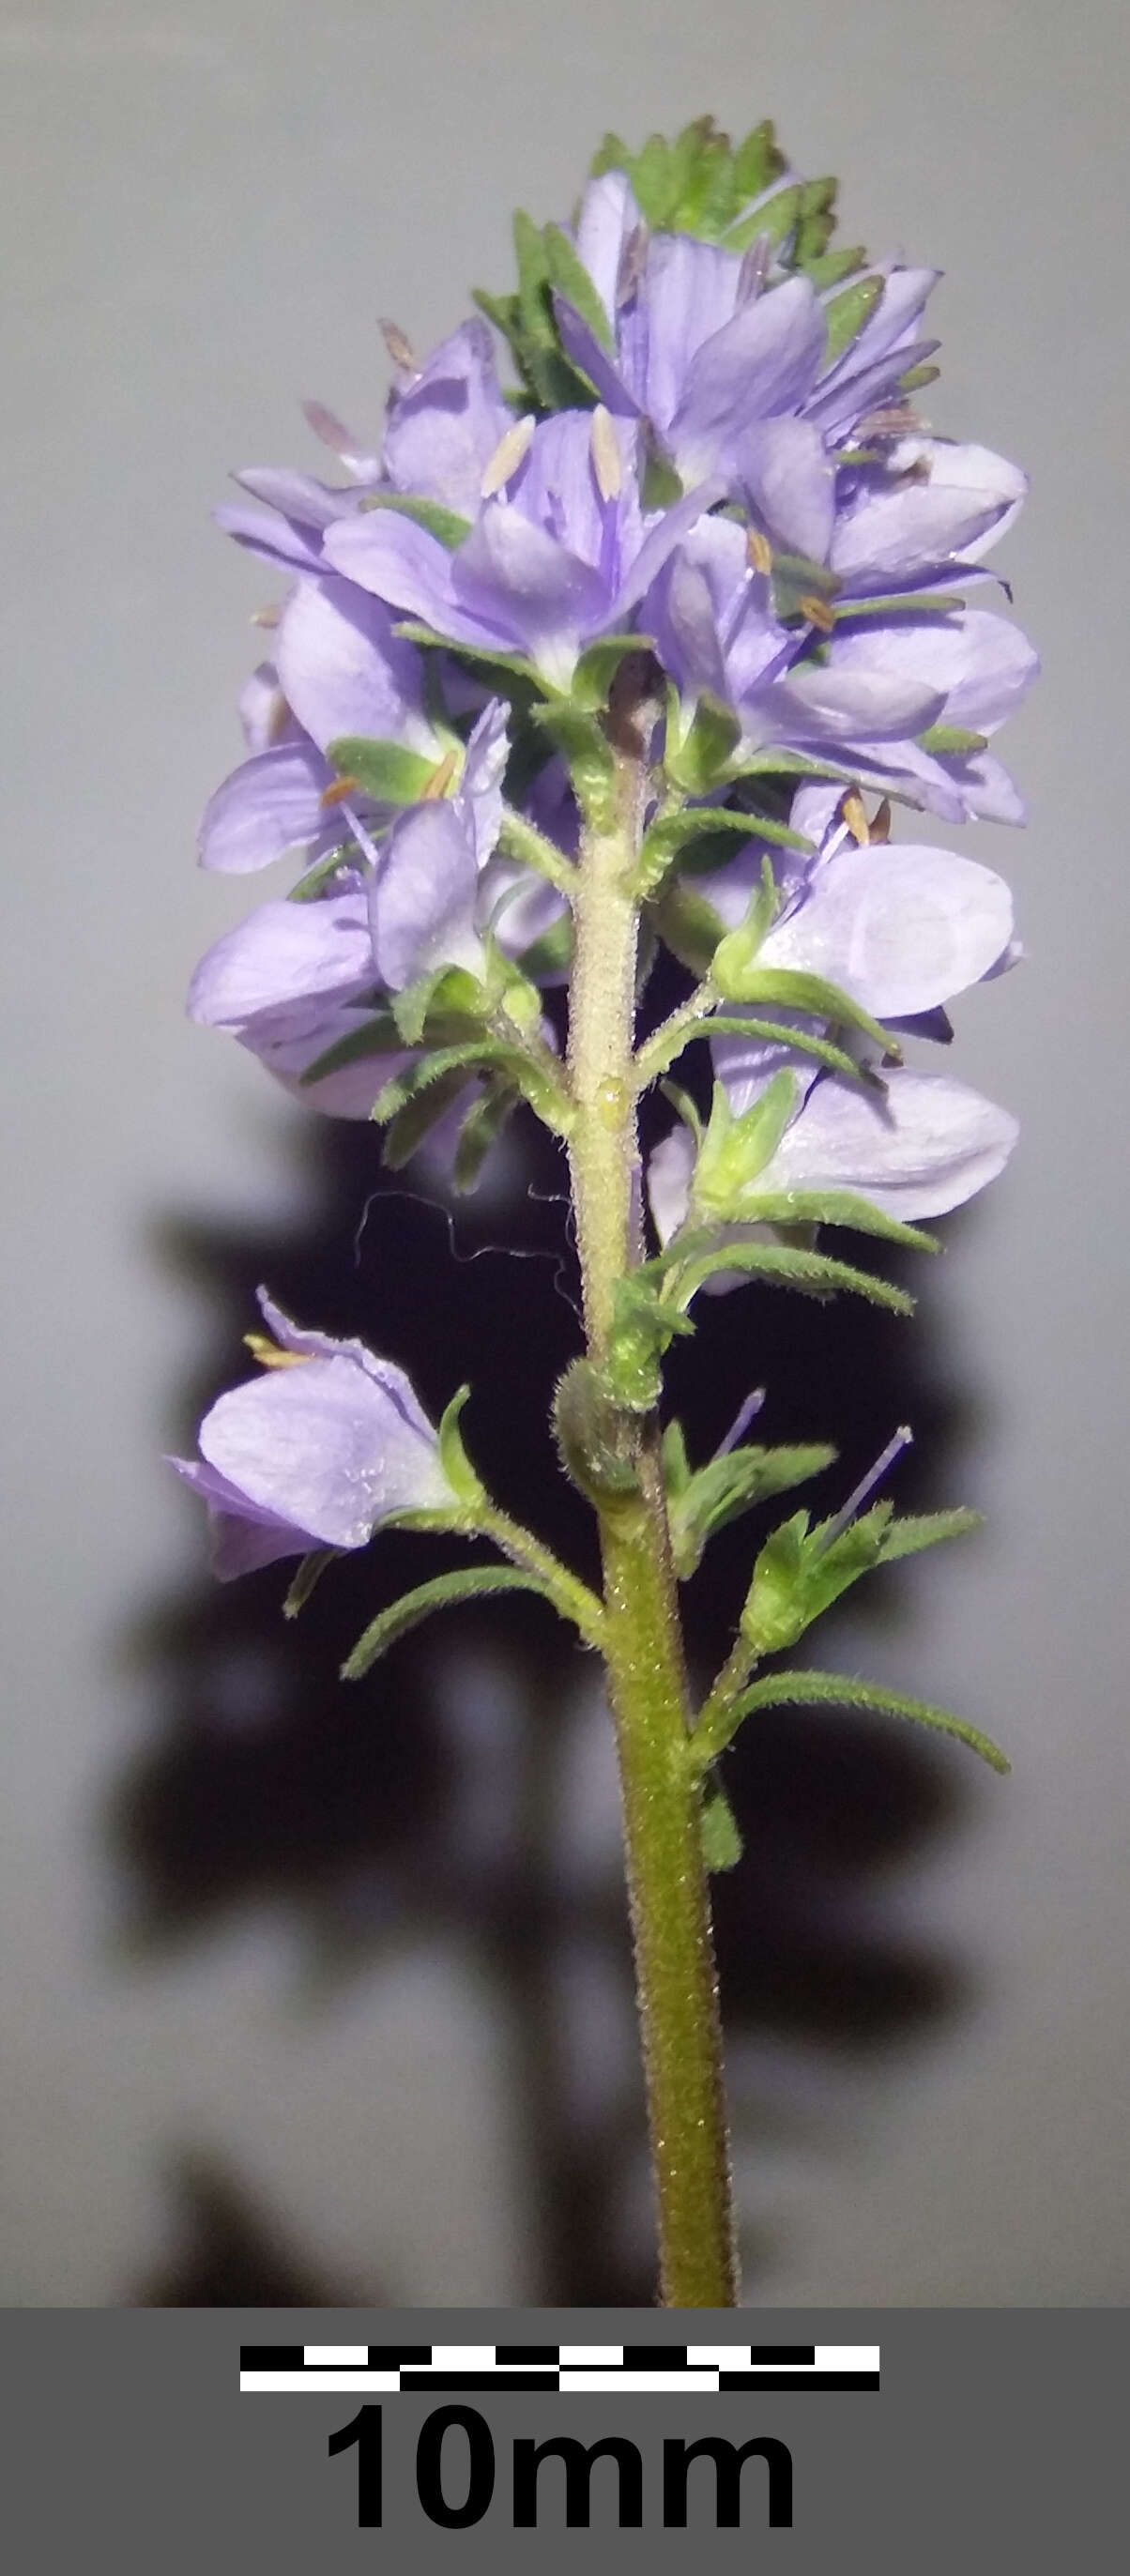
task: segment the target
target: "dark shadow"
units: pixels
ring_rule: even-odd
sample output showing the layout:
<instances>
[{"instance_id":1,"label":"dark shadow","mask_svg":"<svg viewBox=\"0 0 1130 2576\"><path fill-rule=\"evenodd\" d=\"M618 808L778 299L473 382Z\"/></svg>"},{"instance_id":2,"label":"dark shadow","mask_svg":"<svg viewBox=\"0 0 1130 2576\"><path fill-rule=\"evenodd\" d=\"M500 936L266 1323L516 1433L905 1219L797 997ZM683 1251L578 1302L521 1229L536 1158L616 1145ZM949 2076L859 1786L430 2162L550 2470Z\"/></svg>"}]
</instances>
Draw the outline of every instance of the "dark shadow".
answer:
<instances>
[{"instance_id":1,"label":"dark shadow","mask_svg":"<svg viewBox=\"0 0 1130 2576\"><path fill-rule=\"evenodd\" d=\"M292 1908L306 1935L312 1986L364 1974L438 1925L487 1970L497 1997L525 2150L531 2305L651 2304L654 2280L640 2231L625 2220L642 2154L642 2092L624 2008L631 1968L622 1891L606 1860L569 1850L561 1785L590 1724L594 1669L537 1601L484 1602L406 1640L363 1687L342 1687L336 1667L376 1608L425 1574L468 1560L458 1545L389 1534L370 1554L334 1565L295 1624L280 1621L285 1568L221 1589L199 1565L177 1597L155 1607L128 1650L153 1689L152 1742L111 1797L108 1824L128 1895L124 1941L151 1958L268 1893ZM184 1410L183 1446L207 1401L246 1372L241 1344L260 1279L299 1320L362 1335L406 1366L433 1415L465 1378L475 1387L464 1425L472 1455L501 1501L579 1566L593 1565L589 1514L557 1470L546 1425L553 1380L579 1346L555 1147L527 1129L509 1204L459 1207L453 1260L446 1219L379 1171L372 1132L313 1120L297 1133L313 1176L314 1218L291 1237L166 1225L159 1249L180 1275L198 1280L214 1312L213 1337ZM873 1880L892 1878L963 1815L960 1760L879 1722L796 1713L759 1722L729 1762L729 1783L748 1847L744 1864L716 1884L721 1983L731 2043L784 2037L836 2059L921 2044L965 1998L954 1963L883 1928ZM827 1308L755 1290L714 1301L698 1340L676 1350L670 1388L696 1457L713 1448L751 1384L766 1385L765 1438L834 1438L842 1460L812 1494L816 1509L832 1509L903 1419L921 1438L898 1478L900 1505L951 1502L964 1419L940 1365L937 1333L850 1302ZM184 2252L134 2294L144 2304L375 2304L384 2257L378 2242L366 2280L320 2284L228 2174L200 2166L186 2140L176 2190L189 2215ZM719 1540L688 1596L689 1652L703 1678L724 1652L759 1534L781 1505ZM754 2137L770 2119L803 2137L813 2115L759 2100L756 2076L738 2089L737 2122ZM463 1708L451 1674L487 1655L505 1686ZM858 1627L899 1616L897 1574L850 1613ZM774 2245L772 2206L745 2213L764 2253ZM815 1660L866 1661L861 1636ZM756 2248L745 2296L758 2296ZM481 1248L513 1242L525 1259Z\"/></svg>"}]
</instances>

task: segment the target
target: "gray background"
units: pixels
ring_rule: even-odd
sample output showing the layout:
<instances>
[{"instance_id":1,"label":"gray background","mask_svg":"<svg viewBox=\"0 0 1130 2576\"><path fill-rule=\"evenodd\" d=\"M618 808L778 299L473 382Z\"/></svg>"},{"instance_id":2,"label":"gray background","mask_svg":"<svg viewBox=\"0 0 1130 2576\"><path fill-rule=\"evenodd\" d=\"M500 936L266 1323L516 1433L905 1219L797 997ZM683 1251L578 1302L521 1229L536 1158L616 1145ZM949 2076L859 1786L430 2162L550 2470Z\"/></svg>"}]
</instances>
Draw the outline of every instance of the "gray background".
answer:
<instances>
[{"instance_id":1,"label":"gray background","mask_svg":"<svg viewBox=\"0 0 1130 2576\"><path fill-rule=\"evenodd\" d=\"M562 213L606 123L637 137L710 106L735 131L772 112L799 167L844 175L846 237L940 263L944 374L932 418L1024 460L1034 491L1006 561L1046 676L1006 745L1034 813L1029 833L964 836L1015 880L1031 965L961 1009L959 1071L1020 1113L1023 1149L930 1283L921 1325L978 1418L958 1449L959 1488L992 1514L986 1538L906 1582L899 1627L865 1640L870 1668L983 1717L1017 1757L1012 1781L972 1780L958 1824L865 1893L884 1924L974 1967L968 2002L923 2037L858 2055L743 2039L734 2076L777 2107L739 2160L746 2209L772 2225L749 2294L772 2305L1106 2304L1125 2297L1125 1715L1121 1697L1123 1364L1118 1168L1123 1119L1125 861L1117 840L1126 672L1118 541L1127 435L1115 258L1127 91L1115 8L953 0L945 10L810 0L790 10L632 0L493 6L245 0L39 2L0 20L9 264L3 440L8 828L5 1423L11 1465L4 1584L3 2294L11 2304L117 2304L176 2260L178 2154L212 2157L337 2296L455 2305L534 2300L508 2042L479 1969L450 1938L416 1935L326 1991L311 1991L301 1918L281 1896L251 1895L155 1953L123 1945L130 1889L101 1825L108 1786L151 1739L151 1692L121 1643L135 1621L200 1567L200 1522L157 1456L178 1437L186 1372L217 1368L199 1288L152 1251L153 1214L282 1230L303 1222L311 1181L293 1141L303 1119L243 1055L182 1022L181 992L198 952L247 902L191 867L198 808L237 753L232 698L255 653L245 620L265 584L208 530L232 463L315 459L296 401L312 392L374 424L385 374L373 316L392 312L426 345L461 317L466 283L507 281L509 206ZM491 1707L492 1670L481 1660L459 1686Z\"/></svg>"}]
</instances>

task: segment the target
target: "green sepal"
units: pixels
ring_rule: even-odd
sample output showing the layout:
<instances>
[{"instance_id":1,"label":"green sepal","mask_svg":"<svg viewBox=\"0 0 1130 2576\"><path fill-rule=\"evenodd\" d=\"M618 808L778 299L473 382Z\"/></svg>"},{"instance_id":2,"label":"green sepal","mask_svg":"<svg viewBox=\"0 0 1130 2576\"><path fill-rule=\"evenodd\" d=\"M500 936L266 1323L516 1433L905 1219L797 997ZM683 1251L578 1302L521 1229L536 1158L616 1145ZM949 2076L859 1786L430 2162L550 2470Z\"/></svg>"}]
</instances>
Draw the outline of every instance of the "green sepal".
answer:
<instances>
[{"instance_id":1,"label":"green sepal","mask_svg":"<svg viewBox=\"0 0 1130 2576\"><path fill-rule=\"evenodd\" d=\"M389 998L391 1010L402 1044L415 1047L421 1041L427 1026L433 1043L442 1043L435 1022L437 1018L454 1018L456 1024L447 1042L455 1045L481 1028L484 1011L489 1007L489 997L482 983L465 968L441 966L427 971Z\"/></svg>"},{"instance_id":2,"label":"green sepal","mask_svg":"<svg viewBox=\"0 0 1130 2576\"><path fill-rule=\"evenodd\" d=\"M743 1844L740 1831L728 1798L717 1782L713 1782L704 1795L699 1818L700 1839L704 1865L710 1874L724 1873L737 1865L743 1856Z\"/></svg>"},{"instance_id":3,"label":"green sepal","mask_svg":"<svg viewBox=\"0 0 1130 2576\"><path fill-rule=\"evenodd\" d=\"M600 638L582 651L574 672L570 694L573 704L586 712L595 713L607 705L610 689L622 662L629 653L651 653L651 640L645 635L629 632Z\"/></svg>"},{"instance_id":4,"label":"green sepal","mask_svg":"<svg viewBox=\"0 0 1130 2576\"><path fill-rule=\"evenodd\" d=\"M755 1186L741 1198L741 1220L782 1226L807 1225L830 1225L864 1233L914 1250L935 1253L940 1249L937 1237L893 1218L859 1193L833 1190L777 1190L760 1193ZM853 1067L858 1077L861 1068Z\"/></svg>"},{"instance_id":5,"label":"green sepal","mask_svg":"<svg viewBox=\"0 0 1130 2576\"><path fill-rule=\"evenodd\" d=\"M766 119L750 132L736 148L734 154L735 189L740 204L760 196L782 176L786 166L785 157L777 143L773 121Z\"/></svg>"},{"instance_id":6,"label":"green sepal","mask_svg":"<svg viewBox=\"0 0 1130 2576\"><path fill-rule=\"evenodd\" d=\"M343 1551L333 1548L313 1550L303 1557L293 1577L283 1603L283 1615L290 1620L297 1617L308 1600L325 1570Z\"/></svg>"},{"instance_id":7,"label":"green sepal","mask_svg":"<svg viewBox=\"0 0 1130 2576\"><path fill-rule=\"evenodd\" d=\"M792 253L792 266L805 269L809 260L824 254L835 228L835 208L838 191L838 179L826 176L802 184L801 202Z\"/></svg>"},{"instance_id":8,"label":"green sepal","mask_svg":"<svg viewBox=\"0 0 1130 2576\"><path fill-rule=\"evenodd\" d=\"M962 755L979 753L987 748L989 737L983 733L958 726L939 723L926 729L917 738L920 748L933 755Z\"/></svg>"},{"instance_id":9,"label":"green sepal","mask_svg":"<svg viewBox=\"0 0 1130 2576\"><path fill-rule=\"evenodd\" d=\"M308 870L289 891L285 899L293 903L305 903L319 899L344 866L348 864L347 849L351 844L330 852Z\"/></svg>"},{"instance_id":10,"label":"green sepal","mask_svg":"<svg viewBox=\"0 0 1130 2576\"><path fill-rule=\"evenodd\" d=\"M740 721L732 709L706 691L699 697L691 724L681 738L678 731L679 701L673 689L669 694L668 737L664 763L666 775L677 786L692 796L705 794L728 777L741 732Z\"/></svg>"},{"instance_id":11,"label":"green sepal","mask_svg":"<svg viewBox=\"0 0 1130 2576\"><path fill-rule=\"evenodd\" d=\"M725 925L709 901L678 872L666 879L652 907L652 916L662 940L679 962L699 979L709 974L718 944L725 931Z\"/></svg>"},{"instance_id":12,"label":"green sepal","mask_svg":"<svg viewBox=\"0 0 1130 2576\"><path fill-rule=\"evenodd\" d=\"M901 392L911 392L919 390L937 381L941 373L940 366L932 363L922 363L909 368L897 379Z\"/></svg>"},{"instance_id":13,"label":"green sepal","mask_svg":"<svg viewBox=\"0 0 1130 2576\"><path fill-rule=\"evenodd\" d=\"M801 1512L773 1532L760 1553L740 1622L743 1633L757 1656L776 1654L791 1647L814 1621L862 1576L881 1565L966 1533L979 1525L979 1514L963 1510L895 1519L891 1502L884 1500L852 1521L828 1543L832 1520L810 1527L808 1513Z\"/></svg>"},{"instance_id":14,"label":"green sepal","mask_svg":"<svg viewBox=\"0 0 1130 2576\"><path fill-rule=\"evenodd\" d=\"M382 1141L381 1156L385 1167L396 1172L411 1160L432 1131L444 1120L467 1087L467 1070L452 1069L415 1094L388 1121Z\"/></svg>"},{"instance_id":15,"label":"green sepal","mask_svg":"<svg viewBox=\"0 0 1130 2576\"><path fill-rule=\"evenodd\" d=\"M456 642L419 620L405 619L397 622L393 631L399 637L425 647L438 649L450 654L487 680L495 673L524 681L539 699L549 692L550 685L525 657L493 648L480 648L461 640Z\"/></svg>"},{"instance_id":16,"label":"green sepal","mask_svg":"<svg viewBox=\"0 0 1130 2576\"><path fill-rule=\"evenodd\" d=\"M868 276L854 280L824 306L826 330L826 365L841 357L857 338L882 297L885 281L880 277Z\"/></svg>"},{"instance_id":17,"label":"green sepal","mask_svg":"<svg viewBox=\"0 0 1130 2576\"><path fill-rule=\"evenodd\" d=\"M1002 1750L981 1731L945 1710L861 1679L820 1671L784 1671L767 1676L744 1692L734 1711L734 1724L755 1711L783 1706L812 1706L827 1704L905 1718L962 1741L1001 1776L1009 1772L1012 1764Z\"/></svg>"},{"instance_id":18,"label":"green sepal","mask_svg":"<svg viewBox=\"0 0 1130 2576\"><path fill-rule=\"evenodd\" d=\"M680 476L668 460L649 448L645 459L641 490L641 501L645 510L665 509L675 505L684 497L684 487Z\"/></svg>"},{"instance_id":19,"label":"green sepal","mask_svg":"<svg viewBox=\"0 0 1130 2576\"><path fill-rule=\"evenodd\" d=\"M742 841L763 840L808 854L814 846L810 839L771 817L712 806L686 806L678 812L655 820L643 836L633 881L642 900L653 896L674 864L694 842L717 837L727 842L734 836Z\"/></svg>"},{"instance_id":20,"label":"green sepal","mask_svg":"<svg viewBox=\"0 0 1130 2576\"><path fill-rule=\"evenodd\" d=\"M754 1003L765 1002L783 1009L791 1009L838 1026L853 1027L870 1036L887 1055L901 1062L901 1051L897 1038L842 989L814 974L799 970L761 966L749 951L744 927L722 939L713 957L711 975L724 999Z\"/></svg>"},{"instance_id":21,"label":"green sepal","mask_svg":"<svg viewBox=\"0 0 1130 2576\"><path fill-rule=\"evenodd\" d=\"M568 236L558 224L550 223L545 226L542 236L546 260L548 283L572 308L607 354L614 354L614 342L607 314L596 288Z\"/></svg>"},{"instance_id":22,"label":"green sepal","mask_svg":"<svg viewBox=\"0 0 1130 2576\"><path fill-rule=\"evenodd\" d=\"M366 495L360 504L363 511L382 509L392 511L413 521L438 539L448 551L455 551L471 533L472 522L439 502L415 495L381 491Z\"/></svg>"},{"instance_id":23,"label":"green sepal","mask_svg":"<svg viewBox=\"0 0 1130 2576\"><path fill-rule=\"evenodd\" d=\"M475 1514L489 1504L487 1493L467 1456L461 1433L461 1418L471 1393L469 1384L459 1388L444 1411L436 1429L441 1467L460 1505Z\"/></svg>"},{"instance_id":24,"label":"green sepal","mask_svg":"<svg viewBox=\"0 0 1130 2576\"><path fill-rule=\"evenodd\" d=\"M574 367L561 348L551 294L551 259L544 234L521 209L513 217L513 234L519 273L518 301L520 316L519 338L511 343L519 367L541 405L550 410L580 407L592 402L592 390L586 378Z\"/></svg>"},{"instance_id":25,"label":"green sepal","mask_svg":"<svg viewBox=\"0 0 1130 2576\"><path fill-rule=\"evenodd\" d=\"M452 1186L459 1195L466 1195L476 1187L486 1158L518 1104L519 1095L507 1083L488 1081L472 1104L461 1126L452 1165Z\"/></svg>"},{"instance_id":26,"label":"green sepal","mask_svg":"<svg viewBox=\"0 0 1130 2576\"><path fill-rule=\"evenodd\" d=\"M599 1368L586 1357L572 1361L556 1388L553 1409L553 1426L562 1465L575 1486L599 1508L607 1509L639 1496L638 1474L630 1449L629 1428L623 1407L617 1404Z\"/></svg>"},{"instance_id":27,"label":"green sepal","mask_svg":"<svg viewBox=\"0 0 1130 2576\"><path fill-rule=\"evenodd\" d=\"M388 1123L420 1092L463 1066L470 1073L480 1069L497 1071L509 1080L553 1132L566 1135L572 1122L571 1107L560 1081L518 1045L487 1037L478 1037L419 1057L385 1085L369 1113L378 1124Z\"/></svg>"},{"instance_id":28,"label":"green sepal","mask_svg":"<svg viewBox=\"0 0 1130 2576\"><path fill-rule=\"evenodd\" d=\"M331 1074L370 1057L401 1051L403 1043L391 1013L381 1010L368 1022L352 1030L335 1042L305 1068L299 1076L300 1086L308 1086Z\"/></svg>"},{"instance_id":29,"label":"green sepal","mask_svg":"<svg viewBox=\"0 0 1130 2576\"><path fill-rule=\"evenodd\" d=\"M822 292L838 285L865 265L867 254L862 244L832 252L826 251L816 256L803 257L796 263L805 273L816 290Z\"/></svg>"},{"instance_id":30,"label":"green sepal","mask_svg":"<svg viewBox=\"0 0 1130 2576\"><path fill-rule=\"evenodd\" d=\"M668 1513L674 1563L679 1580L688 1580L697 1570L708 1542L718 1532L762 1502L824 1472L836 1460L836 1449L824 1443L771 1447L745 1445L714 1458L694 1472L685 1467L685 1454L672 1453L666 1433L663 1446L664 1469L668 1477ZM673 1465L678 1482L672 1487L668 1472Z\"/></svg>"},{"instance_id":31,"label":"green sepal","mask_svg":"<svg viewBox=\"0 0 1130 2576\"><path fill-rule=\"evenodd\" d=\"M801 183L794 183L776 191L762 206L746 216L726 233L722 245L727 251L744 253L756 241L765 237L773 248L779 247L795 229L800 218L803 189Z\"/></svg>"},{"instance_id":32,"label":"green sepal","mask_svg":"<svg viewBox=\"0 0 1130 2576\"><path fill-rule=\"evenodd\" d=\"M409 806L422 800L435 773L437 763L392 740L343 735L328 744L327 758L340 777L353 779L364 792L383 805Z\"/></svg>"},{"instance_id":33,"label":"green sepal","mask_svg":"<svg viewBox=\"0 0 1130 2576\"><path fill-rule=\"evenodd\" d=\"M612 818L616 776L613 754L595 715L570 702L558 701L532 709L534 720L543 727L566 762L574 789L585 815L599 828Z\"/></svg>"},{"instance_id":34,"label":"green sepal","mask_svg":"<svg viewBox=\"0 0 1130 2576\"><path fill-rule=\"evenodd\" d=\"M689 1254L672 1248L661 1258L673 1273L673 1304L683 1312L710 1277L733 1273L823 1299L839 1293L852 1293L901 1316L913 1313L914 1298L888 1281L832 1258L800 1248L739 1241L720 1243L707 1252Z\"/></svg>"},{"instance_id":35,"label":"green sepal","mask_svg":"<svg viewBox=\"0 0 1130 2576\"><path fill-rule=\"evenodd\" d=\"M647 1080L652 1080L693 1041L710 1040L716 1036L738 1036L778 1045L810 1055L845 1078L860 1083L869 1082L868 1070L828 1040L758 1016L738 1017L718 1012L705 1014L697 1023L686 1025L672 1033L669 1054L656 1054L654 1040L647 1042Z\"/></svg>"},{"instance_id":36,"label":"green sepal","mask_svg":"<svg viewBox=\"0 0 1130 2576\"><path fill-rule=\"evenodd\" d=\"M831 611L842 586L842 579L823 565L796 552L774 550L770 575L776 616L783 623L812 622L805 602L816 599Z\"/></svg>"},{"instance_id":37,"label":"green sepal","mask_svg":"<svg viewBox=\"0 0 1130 2576\"><path fill-rule=\"evenodd\" d=\"M901 593L847 600L834 605L833 613L838 621L855 621L874 616L890 617L900 614L911 614L920 618L926 615L946 616L964 608L965 602L961 594L924 591L920 593Z\"/></svg>"},{"instance_id":38,"label":"green sepal","mask_svg":"<svg viewBox=\"0 0 1130 2576\"><path fill-rule=\"evenodd\" d=\"M552 1600L548 1586L533 1575L514 1567L486 1564L445 1574L415 1588L373 1620L341 1667L341 1679L354 1680L364 1677L389 1648L435 1612L474 1599L505 1592L527 1591Z\"/></svg>"},{"instance_id":39,"label":"green sepal","mask_svg":"<svg viewBox=\"0 0 1130 2576\"><path fill-rule=\"evenodd\" d=\"M794 1114L797 1095L796 1077L784 1067L774 1075L758 1099L739 1115L734 1113L723 1083L715 1081L710 1117L695 1169L692 1194L694 1209L722 1219L732 1219L735 1209L744 1207L744 1199L750 1185L771 1160Z\"/></svg>"}]
</instances>

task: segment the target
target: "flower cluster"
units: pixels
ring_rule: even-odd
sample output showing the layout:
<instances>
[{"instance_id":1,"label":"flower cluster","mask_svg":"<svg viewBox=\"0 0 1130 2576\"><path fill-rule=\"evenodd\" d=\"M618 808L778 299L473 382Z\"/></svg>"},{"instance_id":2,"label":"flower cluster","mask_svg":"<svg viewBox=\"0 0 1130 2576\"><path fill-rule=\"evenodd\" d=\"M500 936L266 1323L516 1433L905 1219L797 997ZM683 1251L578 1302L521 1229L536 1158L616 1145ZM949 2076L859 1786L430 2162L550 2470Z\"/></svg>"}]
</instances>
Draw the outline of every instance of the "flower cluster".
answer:
<instances>
[{"instance_id":1,"label":"flower cluster","mask_svg":"<svg viewBox=\"0 0 1130 2576\"><path fill-rule=\"evenodd\" d=\"M195 972L188 1005L195 1019L226 1029L318 1108L385 1123L389 1157L402 1160L434 1128L466 1187L510 1112L523 1099L567 1138L571 1107L554 991L569 980L577 852L608 797L610 706L629 666L651 730L636 891L654 933L694 979L676 1022L644 1039L639 1061L658 1077L682 1044L707 1039L715 1084L708 1120L693 1103L652 1155L647 1192L660 1255L795 1241L797 1224L899 1225L955 1207L1002 1168L1014 1122L954 1079L902 1063L903 1037L949 1038L948 1002L1017 955L1008 889L989 869L925 839L889 840L893 804L943 822L1023 819L1018 794L989 742L1034 677L1035 655L1013 622L985 604L983 557L1017 515L1025 478L1001 456L932 433L912 407L936 344L922 327L936 272L829 249L833 183L798 179L762 127L736 150L702 126L635 158L610 137L570 225L516 224L519 288L466 321L424 362L389 328L394 377L382 438L369 449L318 404L308 418L336 457L336 478L249 468L221 524L286 578L272 659L255 672L241 703L248 755L210 800L200 842L205 867L242 873L297 859L299 878L218 942ZM286 1524L318 1542L325 1528L302 1493L288 1509L254 1499L259 1558ZM238 1479L226 1450L195 1473L222 1517ZM258 1414L299 1403L285 1381L258 1391ZM517 383L504 382L488 315L507 341ZM713 1286L742 1275L717 1262Z\"/></svg>"}]
</instances>

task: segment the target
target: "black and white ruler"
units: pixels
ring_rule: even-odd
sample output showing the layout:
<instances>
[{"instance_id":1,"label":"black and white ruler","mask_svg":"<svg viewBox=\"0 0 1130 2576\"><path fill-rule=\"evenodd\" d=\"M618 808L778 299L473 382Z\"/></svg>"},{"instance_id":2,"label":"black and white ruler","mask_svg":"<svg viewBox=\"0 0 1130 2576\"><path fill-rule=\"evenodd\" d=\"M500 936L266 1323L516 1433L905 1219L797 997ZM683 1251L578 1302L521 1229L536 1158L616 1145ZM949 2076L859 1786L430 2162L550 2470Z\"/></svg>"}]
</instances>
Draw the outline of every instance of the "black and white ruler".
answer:
<instances>
[{"instance_id":1,"label":"black and white ruler","mask_svg":"<svg viewBox=\"0 0 1130 2576\"><path fill-rule=\"evenodd\" d=\"M245 2345L241 2347L240 2388L244 2393L465 2394L512 2391L563 2394L712 2394L747 2392L879 2390L880 2347L728 2344L679 2345Z\"/></svg>"}]
</instances>

